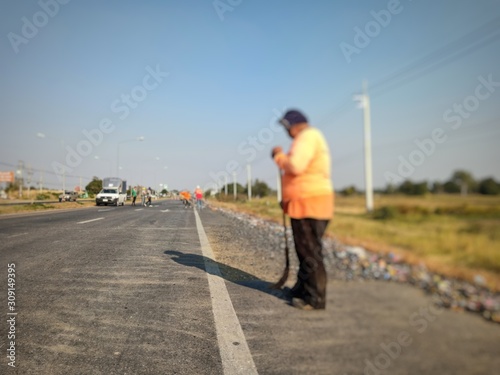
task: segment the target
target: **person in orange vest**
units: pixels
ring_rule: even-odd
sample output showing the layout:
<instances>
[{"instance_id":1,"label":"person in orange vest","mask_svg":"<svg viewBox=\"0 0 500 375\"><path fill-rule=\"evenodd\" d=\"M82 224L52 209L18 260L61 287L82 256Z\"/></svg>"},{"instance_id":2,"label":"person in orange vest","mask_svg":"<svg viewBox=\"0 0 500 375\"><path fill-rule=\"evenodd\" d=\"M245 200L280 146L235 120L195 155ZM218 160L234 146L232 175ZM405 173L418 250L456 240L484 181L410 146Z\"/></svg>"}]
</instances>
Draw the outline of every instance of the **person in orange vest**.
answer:
<instances>
[{"instance_id":1,"label":"person in orange vest","mask_svg":"<svg viewBox=\"0 0 500 375\"><path fill-rule=\"evenodd\" d=\"M328 145L322 133L317 129L310 126L307 119L299 110L289 110L279 122L283 125L288 134L293 140L289 153L284 153L282 147L273 147L272 156L275 162L283 173L282 180L282 207L285 213L290 217L295 247L300 264L297 276L297 282L290 291L293 306L305 310L326 309L326 291L327 277L323 259L322 238L329 222L333 216L334 198L333 185L330 178L330 167L331 163Z\"/></svg>"},{"instance_id":2,"label":"person in orange vest","mask_svg":"<svg viewBox=\"0 0 500 375\"><path fill-rule=\"evenodd\" d=\"M186 208L190 207L191 203L190 204L191 194L186 190L185 190L180 193L180 194L182 198L182 201L184 205L184 208Z\"/></svg>"},{"instance_id":3,"label":"person in orange vest","mask_svg":"<svg viewBox=\"0 0 500 375\"><path fill-rule=\"evenodd\" d=\"M194 192L196 203L198 210L201 210L203 207L203 192L199 185L197 186Z\"/></svg>"}]
</instances>

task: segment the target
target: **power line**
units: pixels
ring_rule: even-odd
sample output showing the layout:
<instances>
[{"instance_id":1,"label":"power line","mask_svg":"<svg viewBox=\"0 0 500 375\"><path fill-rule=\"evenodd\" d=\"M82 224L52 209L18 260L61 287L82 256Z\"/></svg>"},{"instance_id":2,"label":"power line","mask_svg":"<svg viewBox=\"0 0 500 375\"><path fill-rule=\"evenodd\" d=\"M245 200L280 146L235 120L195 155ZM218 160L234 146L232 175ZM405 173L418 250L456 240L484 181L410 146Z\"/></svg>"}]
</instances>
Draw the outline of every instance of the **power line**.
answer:
<instances>
[{"instance_id":1,"label":"power line","mask_svg":"<svg viewBox=\"0 0 500 375\"><path fill-rule=\"evenodd\" d=\"M455 56L450 56L446 57L443 61L437 62L433 65L426 67L422 68L422 71L413 73L408 77L401 78L400 80L392 84L389 84L389 86L381 89L375 89L373 96L379 96L390 91L392 91L429 73L443 66L453 62L461 58L474 52L479 49L500 39L500 31L499 33L487 36L485 40L479 41L479 43L475 45L471 45L467 47L461 51L455 52Z\"/></svg>"},{"instance_id":2,"label":"power line","mask_svg":"<svg viewBox=\"0 0 500 375\"><path fill-rule=\"evenodd\" d=\"M53 171L35 168L30 168L34 171L38 172L55 176L59 176L61 175ZM92 179L91 177L78 175L73 175L65 174L66 177L75 178L79 178ZM0 165L2 165L16 169L18 169L18 166L13 164L2 162L0 162Z\"/></svg>"},{"instance_id":3,"label":"power line","mask_svg":"<svg viewBox=\"0 0 500 375\"><path fill-rule=\"evenodd\" d=\"M370 85L371 91L376 90L380 87L391 83L400 79L406 75L411 73L418 69L423 65L431 65L441 60L448 58L452 55L456 54L465 48L469 48L479 41L484 38L497 37L500 30L500 17L497 17L469 33L437 50L431 52L419 59L373 84Z\"/></svg>"},{"instance_id":4,"label":"power line","mask_svg":"<svg viewBox=\"0 0 500 375\"><path fill-rule=\"evenodd\" d=\"M482 25L471 32L448 44L437 50L431 52L417 60L381 79L370 85L370 94L373 98L394 90L431 72L439 68L449 64L486 46L500 39L500 17L497 17L492 20ZM334 109L319 123L323 123L329 117L345 113L353 109L351 97L349 97Z\"/></svg>"},{"instance_id":5,"label":"power line","mask_svg":"<svg viewBox=\"0 0 500 375\"><path fill-rule=\"evenodd\" d=\"M427 137L428 138L431 131L430 131L425 134L421 134L420 136L411 137L404 140L395 141L376 144L372 147L375 149L388 149L396 145L402 145L415 140ZM339 157L335 158L335 164L348 162L353 160L357 158L362 158L362 149L360 146L357 151L343 155ZM464 131L474 130L476 128L491 124L500 122L500 117L492 119L464 127L460 133ZM481 133L475 135L477 136L488 136L493 133L500 131L500 129L493 129L493 132ZM455 131L457 135L459 131ZM437 126L433 127L436 128Z\"/></svg>"}]
</instances>

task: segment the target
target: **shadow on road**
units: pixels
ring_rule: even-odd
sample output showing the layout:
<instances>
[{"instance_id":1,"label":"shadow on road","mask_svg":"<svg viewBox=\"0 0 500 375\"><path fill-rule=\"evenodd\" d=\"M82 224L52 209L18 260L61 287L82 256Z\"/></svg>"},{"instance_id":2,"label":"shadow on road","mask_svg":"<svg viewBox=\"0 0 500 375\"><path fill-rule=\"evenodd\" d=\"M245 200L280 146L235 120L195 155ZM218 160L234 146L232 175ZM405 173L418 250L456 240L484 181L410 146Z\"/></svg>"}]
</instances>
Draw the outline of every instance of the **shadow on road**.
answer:
<instances>
[{"instance_id":1,"label":"shadow on road","mask_svg":"<svg viewBox=\"0 0 500 375\"><path fill-rule=\"evenodd\" d=\"M272 283L261 279L244 271L216 261L199 254L185 253L175 250L166 250L164 254L169 255L176 263L186 266L195 267L210 274L224 278L226 280L238 285L245 286L276 297L285 301L289 301L284 291L280 289L271 289Z\"/></svg>"}]
</instances>

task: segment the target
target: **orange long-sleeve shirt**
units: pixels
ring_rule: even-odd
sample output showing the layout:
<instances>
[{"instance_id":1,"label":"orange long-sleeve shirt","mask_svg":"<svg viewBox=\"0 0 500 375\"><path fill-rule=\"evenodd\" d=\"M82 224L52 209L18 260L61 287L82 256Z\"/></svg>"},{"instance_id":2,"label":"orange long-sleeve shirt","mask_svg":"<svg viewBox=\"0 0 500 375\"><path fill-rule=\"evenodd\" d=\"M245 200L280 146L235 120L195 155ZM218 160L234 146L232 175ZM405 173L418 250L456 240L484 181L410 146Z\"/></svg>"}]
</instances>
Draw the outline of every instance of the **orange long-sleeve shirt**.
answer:
<instances>
[{"instance_id":1,"label":"orange long-sleeve shirt","mask_svg":"<svg viewBox=\"0 0 500 375\"><path fill-rule=\"evenodd\" d=\"M296 219L309 218L327 220L333 218L333 210L334 200L333 185L330 178L330 157L327 143L321 132L315 128L307 127L298 134L294 139L288 154L282 153L275 154L274 161L284 172L282 179L282 194L284 209L289 216Z\"/></svg>"}]
</instances>

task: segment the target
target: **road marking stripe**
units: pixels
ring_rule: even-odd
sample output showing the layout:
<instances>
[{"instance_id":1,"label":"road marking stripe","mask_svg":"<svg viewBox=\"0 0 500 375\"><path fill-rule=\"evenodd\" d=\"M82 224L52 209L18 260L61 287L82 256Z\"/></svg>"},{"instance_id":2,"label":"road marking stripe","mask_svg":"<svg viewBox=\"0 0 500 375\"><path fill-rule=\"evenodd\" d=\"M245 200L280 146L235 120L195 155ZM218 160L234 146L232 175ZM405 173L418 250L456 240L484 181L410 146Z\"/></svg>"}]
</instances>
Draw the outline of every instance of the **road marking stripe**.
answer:
<instances>
[{"instance_id":1,"label":"road marking stripe","mask_svg":"<svg viewBox=\"0 0 500 375\"><path fill-rule=\"evenodd\" d=\"M8 238L12 238L28 234L28 232L23 232L25 233L14 234L6 237Z\"/></svg>"},{"instance_id":2,"label":"road marking stripe","mask_svg":"<svg viewBox=\"0 0 500 375\"><path fill-rule=\"evenodd\" d=\"M183 230L192 231L192 228L188 228L170 227L141 227L140 230L147 230L166 231L171 230L178 231ZM135 226L122 226L119 228L126 228L137 229L137 227Z\"/></svg>"},{"instance_id":3,"label":"road marking stripe","mask_svg":"<svg viewBox=\"0 0 500 375\"><path fill-rule=\"evenodd\" d=\"M218 266L214 258L213 252L198 214L194 209L196 224L202 251L205 261L205 267L207 274L216 329L224 375L242 374L247 375L258 374L257 370L240 324Z\"/></svg>"},{"instance_id":4,"label":"road marking stripe","mask_svg":"<svg viewBox=\"0 0 500 375\"><path fill-rule=\"evenodd\" d=\"M135 209L135 211L140 211L144 209L142 208L138 209Z\"/></svg>"},{"instance_id":5,"label":"road marking stripe","mask_svg":"<svg viewBox=\"0 0 500 375\"><path fill-rule=\"evenodd\" d=\"M113 209L102 209L98 210L98 212L105 212L115 210Z\"/></svg>"},{"instance_id":6,"label":"road marking stripe","mask_svg":"<svg viewBox=\"0 0 500 375\"><path fill-rule=\"evenodd\" d=\"M84 221L80 222L77 223L79 224L83 224L95 221L101 220L104 218L100 217L102 218L98 218Z\"/></svg>"}]
</instances>

